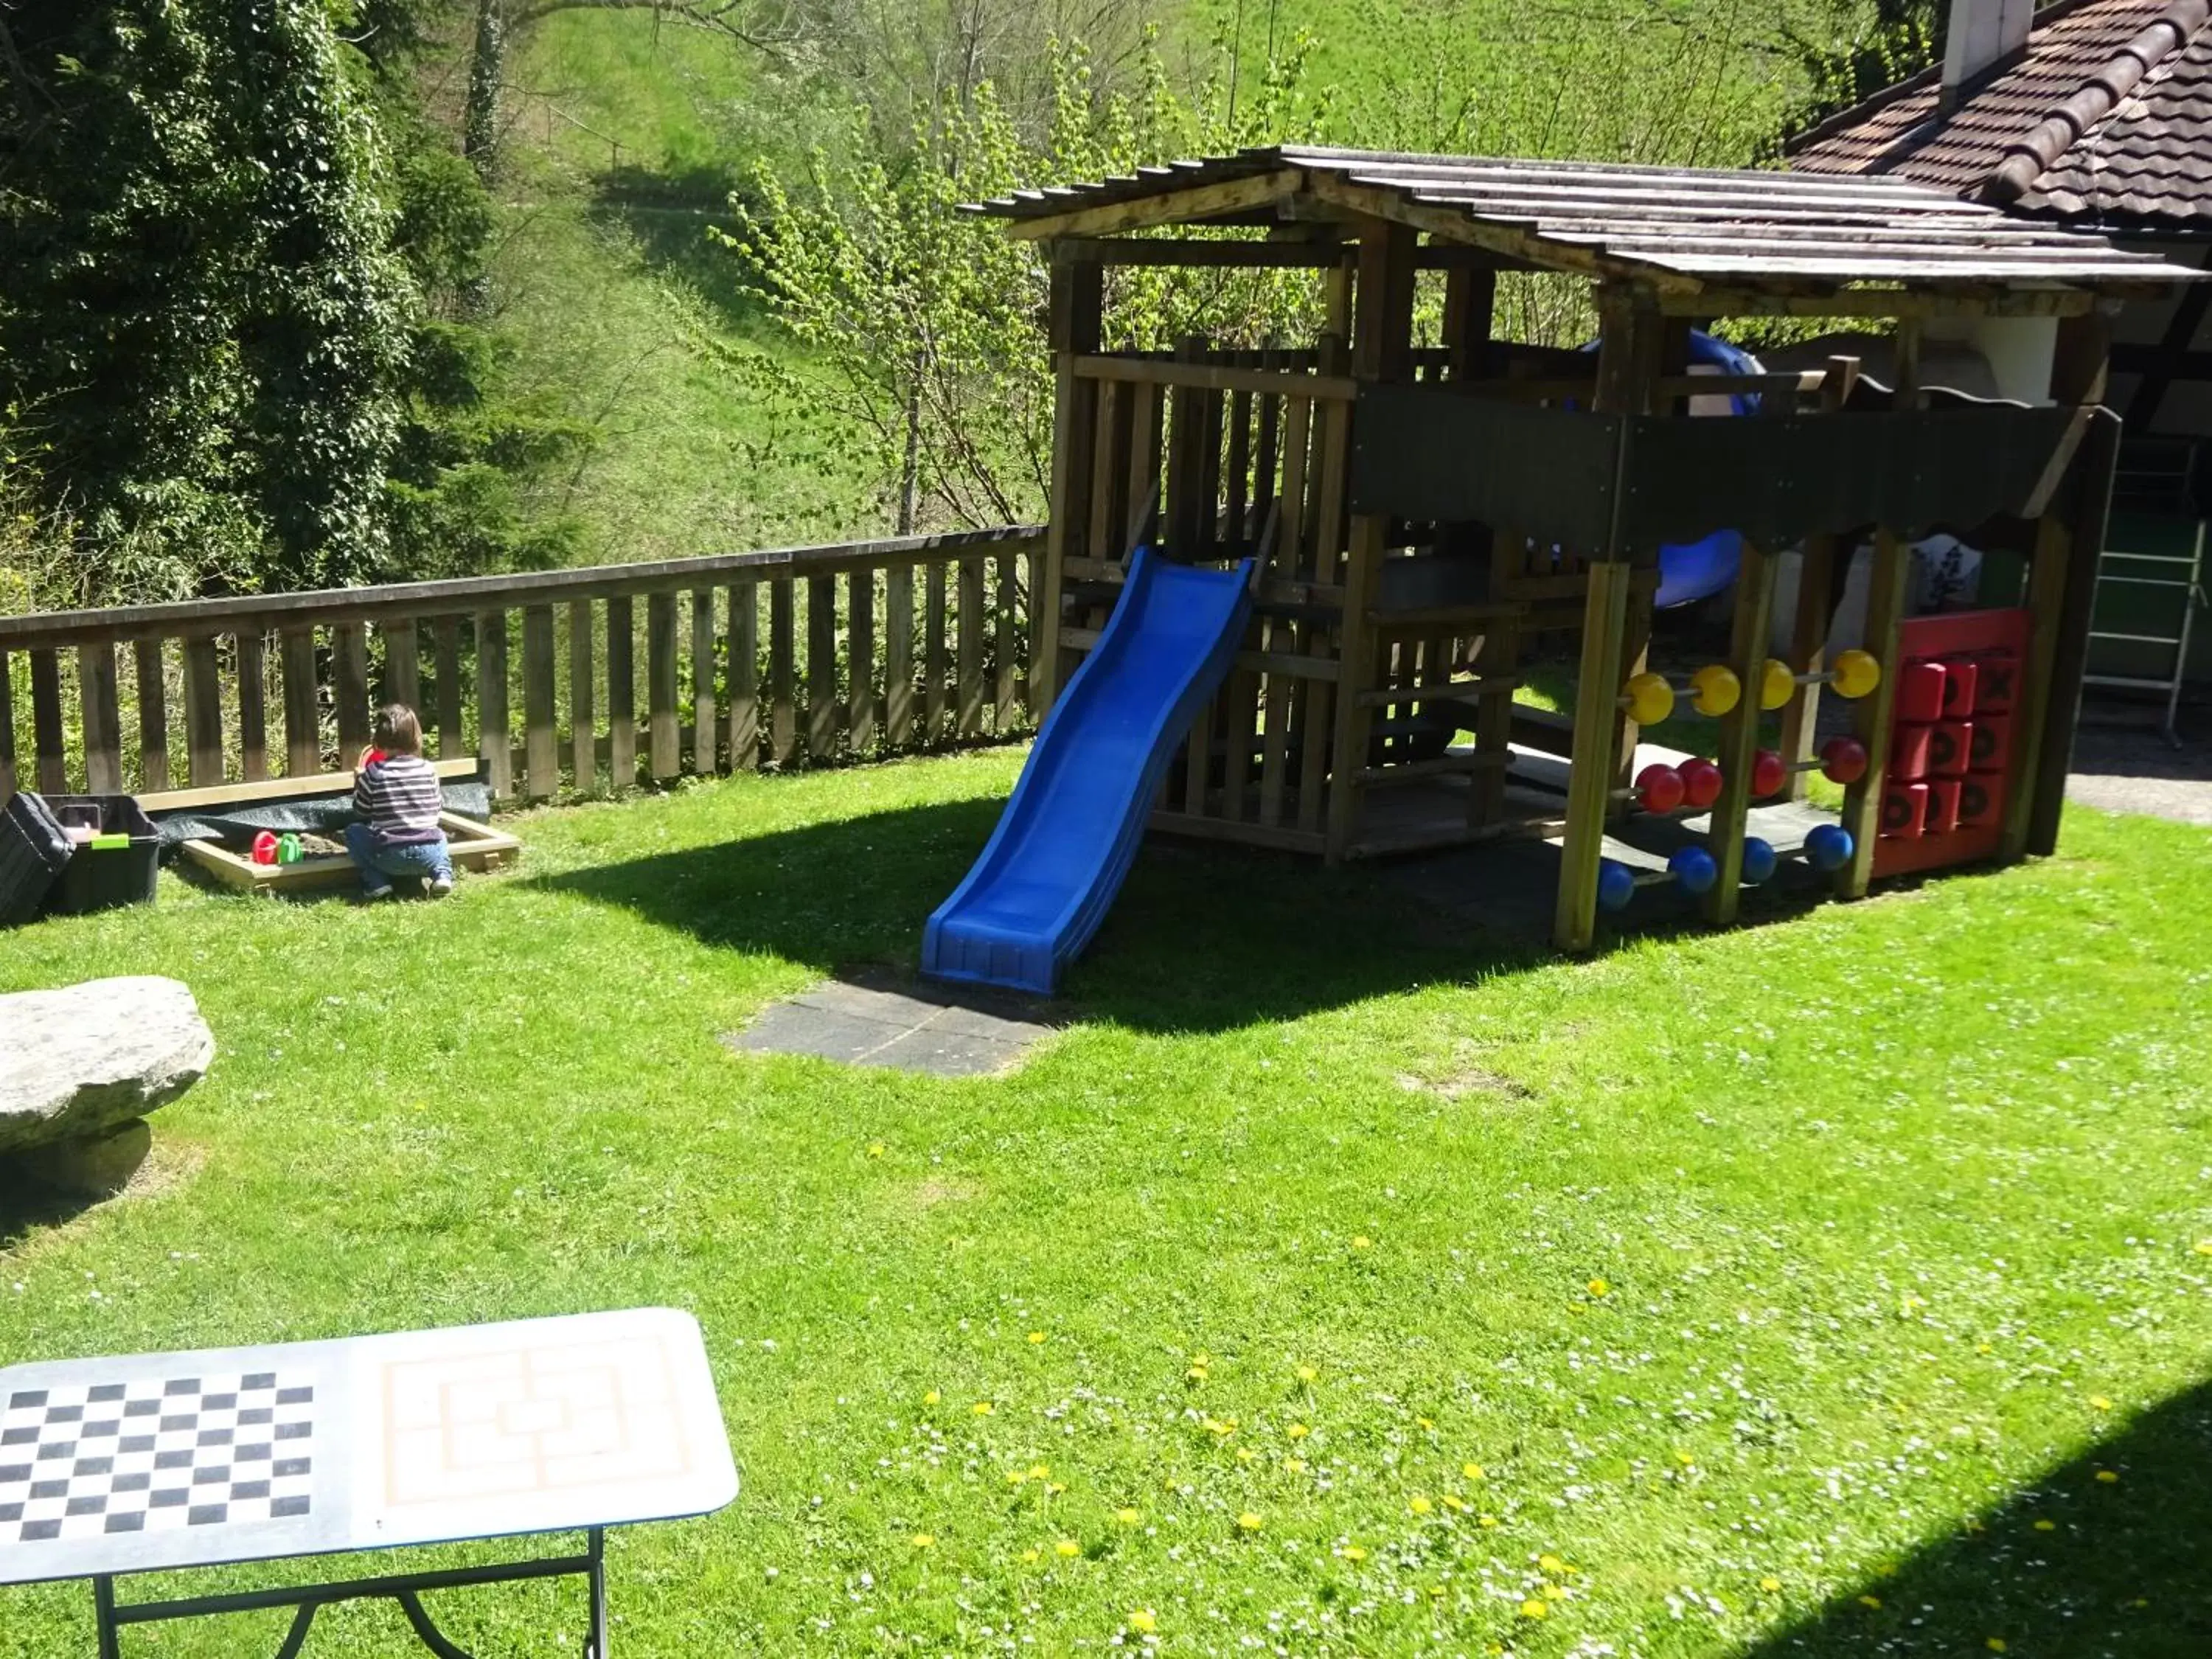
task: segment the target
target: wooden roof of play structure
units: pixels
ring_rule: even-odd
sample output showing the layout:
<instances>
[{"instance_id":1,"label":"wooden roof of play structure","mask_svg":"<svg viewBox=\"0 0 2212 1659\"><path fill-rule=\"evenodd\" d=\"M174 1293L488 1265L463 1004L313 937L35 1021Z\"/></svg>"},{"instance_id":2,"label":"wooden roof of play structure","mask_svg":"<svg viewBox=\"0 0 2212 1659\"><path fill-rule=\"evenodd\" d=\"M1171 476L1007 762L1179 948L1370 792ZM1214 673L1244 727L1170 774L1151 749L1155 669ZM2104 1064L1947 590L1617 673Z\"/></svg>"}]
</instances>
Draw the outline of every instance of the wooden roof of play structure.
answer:
<instances>
[{"instance_id":1,"label":"wooden roof of play structure","mask_svg":"<svg viewBox=\"0 0 2212 1659\"><path fill-rule=\"evenodd\" d=\"M2157 291L2197 274L2079 232L2023 222L1995 208L1905 180L1414 155L1283 145L1140 169L1134 175L1026 191L976 204L975 210L1012 220L1016 236L1099 236L1173 225L1307 226L1333 219L1378 219L1409 225L1437 242L1483 249L1509 266L1569 272L1645 286L1676 314L1794 308L1856 289L1947 293L1960 300L2006 298L2048 313L2085 309L2095 296Z\"/></svg>"}]
</instances>

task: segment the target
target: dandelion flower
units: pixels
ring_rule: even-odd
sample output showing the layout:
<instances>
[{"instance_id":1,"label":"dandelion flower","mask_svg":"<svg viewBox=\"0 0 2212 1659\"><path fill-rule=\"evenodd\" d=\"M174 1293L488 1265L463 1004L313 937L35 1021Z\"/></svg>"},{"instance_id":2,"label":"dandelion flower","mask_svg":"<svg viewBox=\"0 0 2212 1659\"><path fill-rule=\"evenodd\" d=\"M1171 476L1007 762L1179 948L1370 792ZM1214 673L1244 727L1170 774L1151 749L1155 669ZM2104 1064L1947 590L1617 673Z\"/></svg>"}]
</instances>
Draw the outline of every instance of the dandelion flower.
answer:
<instances>
[{"instance_id":1,"label":"dandelion flower","mask_svg":"<svg viewBox=\"0 0 2212 1659\"><path fill-rule=\"evenodd\" d=\"M2193 1248L2197 1254L2212 1255L2212 1239L2204 1239L2197 1242Z\"/></svg>"},{"instance_id":2,"label":"dandelion flower","mask_svg":"<svg viewBox=\"0 0 2212 1659\"><path fill-rule=\"evenodd\" d=\"M993 1402L987 1401L976 1401L971 1407L972 1413L978 1417L985 1417L993 1414L994 1408Z\"/></svg>"},{"instance_id":3,"label":"dandelion flower","mask_svg":"<svg viewBox=\"0 0 2212 1659\"><path fill-rule=\"evenodd\" d=\"M1018 1469L1009 1471L1006 1476L1007 1485L1019 1487L1028 1478L1024 1472Z\"/></svg>"},{"instance_id":4,"label":"dandelion flower","mask_svg":"<svg viewBox=\"0 0 2212 1659\"><path fill-rule=\"evenodd\" d=\"M2090 1396L2087 1402L2093 1410L2100 1412L2106 1412L2112 1409L2112 1402L2108 1397L2100 1395Z\"/></svg>"},{"instance_id":5,"label":"dandelion flower","mask_svg":"<svg viewBox=\"0 0 2212 1659\"><path fill-rule=\"evenodd\" d=\"M2007 1651L2008 1644L2002 1638L1991 1636L1985 1640L1985 1646L1990 1652L2002 1653Z\"/></svg>"},{"instance_id":6,"label":"dandelion flower","mask_svg":"<svg viewBox=\"0 0 2212 1659\"><path fill-rule=\"evenodd\" d=\"M2117 1472L2107 1469L2096 1471L2095 1478L2100 1483L2109 1484L2118 1483L2120 1478Z\"/></svg>"},{"instance_id":7,"label":"dandelion flower","mask_svg":"<svg viewBox=\"0 0 2212 1659\"><path fill-rule=\"evenodd\" d=\"M1444 1494L1441 1499L1447 1508L1455 1513L1463 1512L1468 1507L1463 1500L1453 1494Z\"/></svg>"},{"instance_id":8,"label":"dandelion flower","mask_svg":"<svg viewBox=\"0 0 2212 1659\"><path fill-rule=\"evenodd\" d=\"M1470 1480L1482 1480L1485 1477L1485 1471L1482 1466L1477 1463L1470 1462L1462 1465L1462 1476Z\"/></svg>"},{"instance_id":9,"label":"dandelion flower","mask_svg":"<svg viewBox=\"0 0 2212 1659\"><path fill-rule=\"evenodd\" d=\"M1293 1474L1301 1474L1306 1472L1307 1465L1304 1460L1294 1456L1285 1458L1283 1466L1285 1471Z\"/></svg>"},{"instance_id":10,"label":"dandelion flower","mask_svg":"<svg viewBox=\"0 0 2212 1659\"><path fill-rule=\"evenodd\" d=\"M1547 1573L1557 1574L1565 1571L1565 1563L1555 1554L1545 1553L1539 1556L1538 1565L1540 1570Z\"/></svg>"},{"instance_id":11,"label":"dandelion flower","mask_svg":"<svg viewBox=\"0 0 2212 1659\"><path fill-rule=\"evenodd\" d=\"M1364 1559L1367 1553L1364 1547L1355 1545L1346 1545L1336 1552L1340 1558L1351 1562L1357 1563Z\"/></svg>"},{"instance_id":12,"label":"dandelion flower","mask_svg":"<svg viewBox=\"0 0 2212 1659\"><path fill-rule=\"evenodd\" d=\"M1679 1463L1685 1468L1694 1467L1695 1461L1692 1454L1686 1451L1678 1451L1675 1455Z\"/></svg>"},{"instance_id":13,"label":"dandelion flower","mask_svg":"<svg viewBox=\"0 0 2212 1659\"><path fill-rule=\"evenodd\" d=\"M2056 1522L2049 1519L2039 1519L2033 1522L2033 1529L2041 1532L2051 1532L2056 1529Z\"/></svg>"},{"instance_id":14,"label":"dandelion flower","mask_svg":"<svg viewBox=\"0 0 2212 1659\"><path fill-rule=\"evenodd\" d=\"M1115 1519L1123 1525L1136 1525L1140 1518L1139 1511L1134 1507L1126 1506L1115 1510Z\"/></svg>"},{"instance_id":15,"label":"dandelion flower","mask_svg":"<svg viewBox=\"0 0 2212 1659\"><path fill-rule=\"evenodd\" d=\"M1863 1595L1857 1598L1859 1604L1867 1607L1878 1610L1882 1605L1879 1597L1869 1595Z\"/></svg>"},{"instance_id":16,"label":"dandelion flower","mask_svg":"<svg viewBox=\"0 0 2212 1659\"><path fill-rule=\"evenodd\" d=\"M1048 1483L1046 1490L1049 1495L1057 1495L1064 1493L1068 1488L1064 1481L1053 1481Z\"/></svg>"},{"instance_id":17,"label":"dandelion flower","mask_svg":"<svg viewBox=\"0 0 2212 1659\"><path fill-rule=\"evenodd\" d=\"M1234 1434L1237 1425L1237 1419L1218 1419L1209 1418L1204 1420L1205 1426L1218 1437L1225 1438Z\"/></svg>"},{"instance_id":18,"label":"dandelion flower","mask_svg":"<svg viewBox=\"0 0 2212 1659\"><path fill-rule=\"evenodd\" d=\"M1425 1431L1434 1431L1436 1425L1432 1419L1425 1417L1417 1417L1416 1420L1417 1425Z\"/></svg>"},{"instance_id":19,"label":"dandelion flower","mask_svg":"<svg viewBox=\"0 0 2212 1659\"><path fill-rule=\"evenodd\" d=\"M1758 1587L1761 1591L1770 1593L1778 1592L1782 1588L1781 1580L1772 1576L1765 1576L1758 1580Z\"/></svg>"},{"instance_id":20,"label":"dandelion flower","mask_svg":"<svg viewBox=\"0 0 2212 1659\"><path fill-rule=\"evenodd\" d=\"M1031 1346L1041 1345L1047 1340L1046 1332L1041 1331L1032 1331L1028 1334L1027 1340Z\"/></svg>"},{"instance_id":21,"label":"dandelion flower","mask_svg":"<svg viewBox=\"0 0 2212 1659\"><path fill-rule=\"evenodd\" d=\"M911 1546L917 1549L927 1549L932 1547L936 1541L933 1534L926 1533L915 1533L911 1538Z\"/></svg>"},{"instance_id":22,"label":"dandelion flower","mask_svg":"<svg viewBox=\"0 0 2212 1659\"><path fill-rule=\"evenodd\" d=\"M1208 1367L1202 1364L1194 1364L1188 1369L1187 1376L1190 1379L1201 1382L1207 1380L1208 1375Z\"/></svg>"},{"instance_id":23,"label":"dandelion flower","mask_svg":"<svg viewBox=\"0 0 2212 1659\"><path fill-rule=\"evenodd\" d=\"M1020 1559L1024 1565L1036 1565L1041 1559L1041 1552L1033 1547L1024 1550Z\"/></svg>"},{"instance_id":24,"label":"dandelion flower","mask_svg":"<svg viewBox=\"0 0 2212 1659\"><path fill-rule=\"evenodd\" d=\"M1489 1514L1483 1514L1479 1516L1479 1524L1485 1528L1494 1528L1500 1524L1497 1517Z\"/></svg>"},{"instance_id":25,"label":"dandelion flower","mask_svg":"<svg viewBox=\"0 0 2212 1659\"><path fill-rule=\"evenodd\" d=\"M1248 1532L1257 1532L1263 1525L1263 1518L1256 1512L1249 1510L1241 1513L1237 1518L1237 1525L1243 1530Z\"/></svg>"},{"instance_id":26,"label":"dandelion flower","mask_svg":"<svg viewBox=\"0 0 2212 1659\"><path fill-rule=\"evenodd\" d=\"M1046 1480L1049 1474L1048 1465L1040 1462L1032 1465L1027 1472L1028 1478L1039 1480Z\"/></svg>"},{"instance_id":27,"label":"dandelion flower","mask_svg":"<svg viewBox=\"0 0 2212 1659\"><path fill-rule=\"evenodd\" d=\"M1058 1541L1054 1546L1055 1553L1063 1558L1074 1558L1081 1553L1081 1547L1078 1541L1071 1539L1064 1539Z\"/></svg>"},{"instance_id":28,"label":"dandelion flower","mask_svg":"<svg viewBox=\"0 0 2212 1659\"><path fill-rule=\"evenodd\" d=\"M1306 1437L1310 1431L1308 1426L1300 1423L1291 1423L1286 1430L1287 1436L1294 1440Z\"/></svg>"},{"instance_id":29,"label":"dandelion flower","mask_svg":"<svg viewBox=\"0 0 2212 1659\"><path fill-rule=\"evenodd\" d=\"M1608 1295L1610 1287L1606 1280L1601 1278L1593 1278L1588 1281L1586 1288L1591 1297L1601 1298Z\"/></svg>"},{"instance_id":30,"label":"dandelion flower","mask_svg":"<svg viewBox=\"0 0 2212 1659\"><path fill-rule=\"evenodd\" d=\"M1431 1514L1434 1509L1431 1500L1425 1496L1417 1495L1409 1501L1409 1509L1414 1515L1424 1516Z\"/></svg>"},{"instance_id":31,"label":"dandelion flower","mask_svg":"<svg viewBox=\"0 0 2212 1659\"><path fill-rule=\"evenodd\" d=\"M1549 1607L1547 1602L1539 1598L1530 1598L1522 1601L1518 1611L1522 1618L1540 1620L1548 1617Z\"/></svg>"},{"instance_id":32,"label":"dandelion flower","mask_svg":"<svg viewBox=\"0 0 2212 1659\"><path fill-rule=\"evenodd\" d=\"M1547 1601L1564 1600L1568 1593L1565 1588L1555 1584L1547 1583L1542 1587L1541 1594Z\"/></svg>"},{"instance_id":33,"label":"dandelion flower","mask_svg":"<svg viewBox=\"0 0 2212 1659\"><path fill-rule=\"evenodd\" d=\"M1141 1634L1150 1634L1156 1631L1158 1623L1155 1613L1148 1607L1133 1611L1129 1614L1127 1622L1131 1629Z\"/></svg>"},{"instance_id":34,"label":"dandelion flower","mask_svg":"<svg viewBox=\"0 0 2212 1659\"><path fill-rule=\"evenodd\" d=\"M870 1158L882 1158L886 1151L885 1144L880 1141L873 1141L869 1144L866 1149L867 1154Z\"/></svg>"},{"instance_id":35,"label":"dandelion flower","mask_svg":"<svg viewBox=\"0 0 2212 1659\"><path fill-rule=\"evenodd\" d=\"M1310 1364L1300 1364L1296 1369L1295 1374L1299 1381L1310 1383L1316 1380L1318 1374L1316 1368Z\"/></svg>"},{"instance_id":36,"label":"dandelion flower","mask_svg":"<svg viewBox=\"0 0 2212 1659\"><path fill-rule=\"evenodd\" d=\"M1239 1449L1236 1454L1238 1461L1247 1462L1255 1461L1258 1455L1256 1451L1248 1447Z\"/></svg>"},{"instance_id":37,"label":"dandelion flower","mask_svg":"<svg viewBox=\"0 0 2212 1659\"><path fill-rule=\"evenodd\" d=\"M924 1406L933 1407L941 1402L941 1393L934 1389L927 1391L923 1397Z\"/></svg>"}]
</instances>

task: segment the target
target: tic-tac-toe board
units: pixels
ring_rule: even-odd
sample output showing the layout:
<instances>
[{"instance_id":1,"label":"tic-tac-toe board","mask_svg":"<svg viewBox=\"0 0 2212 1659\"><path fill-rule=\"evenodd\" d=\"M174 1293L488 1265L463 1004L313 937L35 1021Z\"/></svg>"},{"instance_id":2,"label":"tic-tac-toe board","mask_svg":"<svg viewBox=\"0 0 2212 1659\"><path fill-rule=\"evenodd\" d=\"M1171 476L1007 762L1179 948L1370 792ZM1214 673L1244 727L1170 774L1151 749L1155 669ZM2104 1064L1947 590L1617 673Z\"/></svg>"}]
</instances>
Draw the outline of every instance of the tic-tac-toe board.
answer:
<instances>
[{"instance_id":1,"label":"tic-tac-toe board","mask_svg":"<svg viewBox=\"0 0 2212 1659\"><path fill-rule=\"evenodd\" d=\"M619 1524L710 1512L733 1498L738 1484L697 1323L679 1310L641 1310L283 1346L58 1362L0 1370L0 1584Z\"/></svg>"}]
</instances>

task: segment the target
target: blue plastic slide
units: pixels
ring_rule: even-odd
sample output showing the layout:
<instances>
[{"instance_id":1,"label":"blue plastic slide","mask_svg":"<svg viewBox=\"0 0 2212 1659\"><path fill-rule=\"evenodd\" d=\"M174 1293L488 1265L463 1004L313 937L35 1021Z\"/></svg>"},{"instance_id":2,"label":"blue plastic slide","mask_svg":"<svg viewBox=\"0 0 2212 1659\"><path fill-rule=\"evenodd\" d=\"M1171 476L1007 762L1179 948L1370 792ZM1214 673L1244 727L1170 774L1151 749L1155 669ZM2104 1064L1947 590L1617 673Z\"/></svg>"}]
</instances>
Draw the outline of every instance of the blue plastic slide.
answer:
<instances>
[{"instance_id":1,"label":"blue plastic slide","mask_svg":"<svg viewBox=\"0 0 2212 1659\"><path fill-rule=\"evenodd\" d=\"M1045 722L993 836L968 876L927 921L921 961L926 975L1046 994L1098 928L1131 866L1170 760L1203 706L1222 683L1243 636L1250 605L1250 561L1226 571L1180 567L1139 549L1117 605L1096 647L1073 674Z\"/></svg>"}]
</instances>

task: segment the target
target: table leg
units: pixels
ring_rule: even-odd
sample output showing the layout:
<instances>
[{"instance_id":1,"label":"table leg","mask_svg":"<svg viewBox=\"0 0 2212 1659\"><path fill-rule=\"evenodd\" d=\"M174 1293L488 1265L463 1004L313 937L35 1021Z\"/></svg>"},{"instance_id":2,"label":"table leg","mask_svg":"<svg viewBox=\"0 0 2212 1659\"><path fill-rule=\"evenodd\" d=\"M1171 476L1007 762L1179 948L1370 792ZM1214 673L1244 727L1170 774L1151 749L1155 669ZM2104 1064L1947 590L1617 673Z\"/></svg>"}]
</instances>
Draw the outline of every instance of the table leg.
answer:
<instances>
[{"instance_id":1,"label":"table leg","mask_svg":"<svg viewBox=\"0 0 2212 1659\"><path fill-rule=\"evenodd\" d=\"M594 1527L589 1530L586 1556L589 1564L587 1577L590 1607L590 1632L586 1651L587 1659L608 1659L608 1639L604 1561L605 1528Z\"/></svg>"},{"instance_id":2,"label":"table leg","mask_svg":"<svg viewBox=\"0 0 2212 1659\"><path fill-rule=\"evenodd\" d=\"M112 1577L96 1576L93 1582L95 1607L100 1659L119 1659L119 1639L114 1619L114 1591Z\"/></svg>"}]
</instances>

